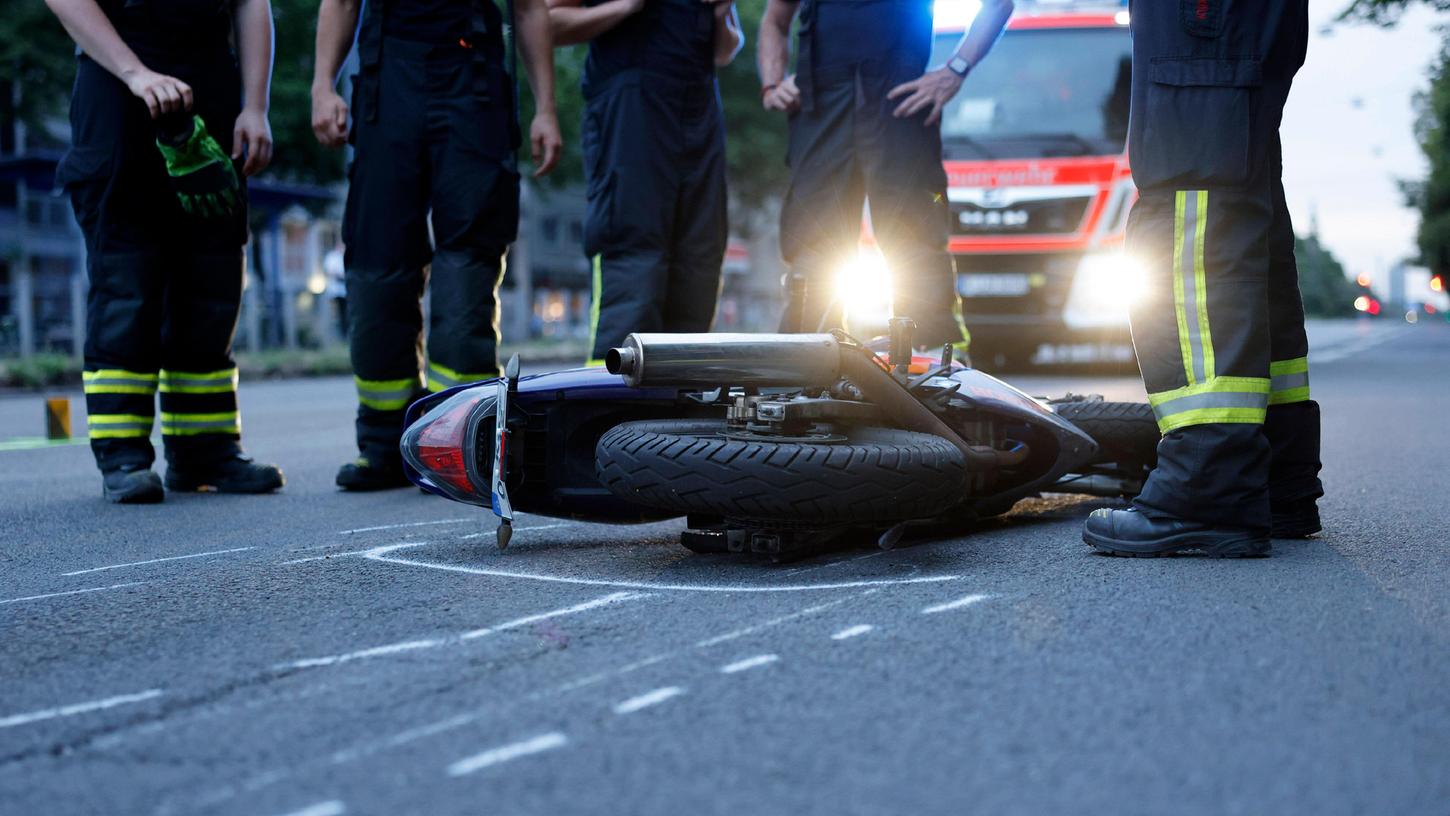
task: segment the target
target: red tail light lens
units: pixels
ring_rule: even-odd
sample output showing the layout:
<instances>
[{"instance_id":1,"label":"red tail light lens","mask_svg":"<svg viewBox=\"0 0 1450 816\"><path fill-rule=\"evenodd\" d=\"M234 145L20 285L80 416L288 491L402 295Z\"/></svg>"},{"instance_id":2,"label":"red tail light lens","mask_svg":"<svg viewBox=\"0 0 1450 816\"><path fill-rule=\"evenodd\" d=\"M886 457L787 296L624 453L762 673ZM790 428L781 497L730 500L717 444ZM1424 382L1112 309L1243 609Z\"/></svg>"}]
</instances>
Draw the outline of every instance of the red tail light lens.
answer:
<instances>
[{"instance_id":1,"label":"red tail light lens","mask_svg":"<svg viewBox=\"0 0 1450 816\"><path fill-rule=\"evenodd\" d=\"M483 506L491 503L486 474L476 474L470 464L476 456L478 422L485 414L490 421L488 428L493 429L491 405L495 402L491 388L474 388L457 393L424 415L405 430L401 446L404 459L434 487L456 501Z\"/></svg>"}]
</instances>

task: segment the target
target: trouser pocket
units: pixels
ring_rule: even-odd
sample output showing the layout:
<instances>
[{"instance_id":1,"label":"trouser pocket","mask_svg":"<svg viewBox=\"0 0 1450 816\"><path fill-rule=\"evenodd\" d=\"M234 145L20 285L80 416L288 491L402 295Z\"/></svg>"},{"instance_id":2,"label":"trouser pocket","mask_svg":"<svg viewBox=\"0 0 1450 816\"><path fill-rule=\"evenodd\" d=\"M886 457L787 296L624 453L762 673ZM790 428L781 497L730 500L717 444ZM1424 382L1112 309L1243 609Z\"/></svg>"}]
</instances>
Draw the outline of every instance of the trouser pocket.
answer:
<instances>
[{"instance_id":1,"label":"trouser pocket","mask_svg":"<svg viewBox=\"0 0 1450 816\"><path fill-rule=\"evenodd\" d=\"M1262 70L1258 59L1156 58L1149 66L1150 82L1146 94L1142 143L1132 146L1132 160L1139 187L1181 189L1244 186L1254 177L1254 102L1262 84Z\"/></svg>"}]
</instances>

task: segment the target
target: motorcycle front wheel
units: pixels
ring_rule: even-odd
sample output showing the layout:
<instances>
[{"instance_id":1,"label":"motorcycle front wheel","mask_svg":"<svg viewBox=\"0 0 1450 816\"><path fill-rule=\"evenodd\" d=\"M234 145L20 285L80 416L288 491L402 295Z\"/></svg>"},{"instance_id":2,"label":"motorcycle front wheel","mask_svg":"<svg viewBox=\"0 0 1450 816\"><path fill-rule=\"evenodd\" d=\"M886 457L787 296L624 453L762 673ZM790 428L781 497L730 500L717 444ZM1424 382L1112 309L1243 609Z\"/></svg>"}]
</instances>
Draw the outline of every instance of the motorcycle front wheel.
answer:
<instances>
[{"instance_id":1,"label":"motorcycle front wheel","mask_svg":"<svg viewBox=\"0 0 1450 816\"><path fill-rule=\"evenodd\" d=\"M724 421L656 420L623 423L606 432L596 445L596 468L601 483L622 499L683 514L705 514L729 518L834 525L901 521L935 516L966 499L967 464L962 453L947 440L929 434L877 427L851 427L822 439L773 440L768 437L730 438Z\"/></svg>"}]
</instances>

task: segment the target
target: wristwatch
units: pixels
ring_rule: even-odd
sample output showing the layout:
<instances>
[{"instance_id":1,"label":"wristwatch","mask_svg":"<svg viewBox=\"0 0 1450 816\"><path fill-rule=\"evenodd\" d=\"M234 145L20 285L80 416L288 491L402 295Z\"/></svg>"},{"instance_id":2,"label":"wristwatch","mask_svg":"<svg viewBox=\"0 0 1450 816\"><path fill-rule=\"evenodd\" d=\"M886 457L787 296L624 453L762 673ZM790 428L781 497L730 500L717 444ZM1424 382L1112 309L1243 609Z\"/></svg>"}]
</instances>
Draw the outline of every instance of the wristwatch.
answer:
<instances>
[{"instance_id":1,"label":"wristwatch","mask_svg":"<svg viewBox=\"0 0 1450 816\"><path fill-rule=\"evenodd\" d=\"M946 66L952 72L960 77L965 78L973 66L966 60L958 55L954 55L951 59L947 61Z\"/></svg>"}]
</instances>

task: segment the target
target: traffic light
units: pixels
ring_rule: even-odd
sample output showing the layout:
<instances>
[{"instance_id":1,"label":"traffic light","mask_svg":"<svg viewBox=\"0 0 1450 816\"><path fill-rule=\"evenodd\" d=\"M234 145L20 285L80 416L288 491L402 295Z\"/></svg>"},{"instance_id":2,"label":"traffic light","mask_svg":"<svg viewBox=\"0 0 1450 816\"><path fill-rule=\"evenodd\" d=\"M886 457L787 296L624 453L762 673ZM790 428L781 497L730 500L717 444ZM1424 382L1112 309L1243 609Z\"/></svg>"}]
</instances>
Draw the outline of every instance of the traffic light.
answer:
<instances>
[{"instance_id":1,"label":"traffic light","mask_svg":"<svg viewBox=\"0 0 1450 816\"><path fill-rule=\"evenodd\" d=\"M1444 292L1446 288L1443 274L1434 274L1430 280L1430 289L1434 292L1439 293Z\"/></svg>"}]
</instances>

